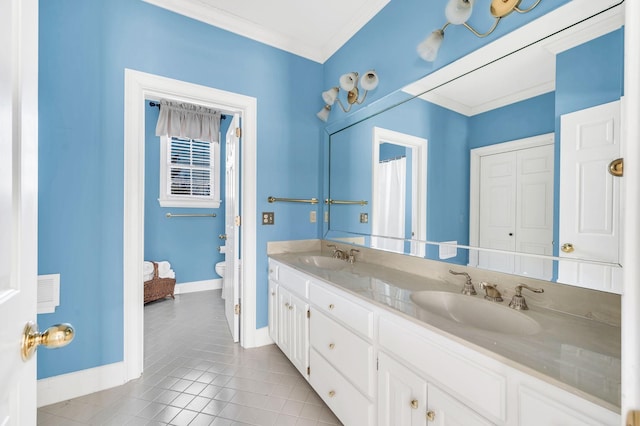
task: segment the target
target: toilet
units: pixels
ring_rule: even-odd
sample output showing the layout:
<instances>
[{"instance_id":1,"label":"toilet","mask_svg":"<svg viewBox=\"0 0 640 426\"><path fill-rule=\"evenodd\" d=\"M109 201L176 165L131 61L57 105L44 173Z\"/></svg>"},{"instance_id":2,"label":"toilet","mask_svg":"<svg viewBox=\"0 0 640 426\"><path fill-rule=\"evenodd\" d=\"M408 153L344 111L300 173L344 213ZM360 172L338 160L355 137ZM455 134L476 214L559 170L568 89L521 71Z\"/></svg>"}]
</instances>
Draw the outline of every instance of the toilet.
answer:
<instances>
[{"instance_id":1,"label":"toilet","mask_svg":"<svg viewBox=\"0 0 640 426\"><path fill-rule=\"evenodd\" d=\"M225 261L222 261L215 264L215 271L222 279L224 276L225 270L226 264L225 266Z\"/></svg>"}]
</instances>

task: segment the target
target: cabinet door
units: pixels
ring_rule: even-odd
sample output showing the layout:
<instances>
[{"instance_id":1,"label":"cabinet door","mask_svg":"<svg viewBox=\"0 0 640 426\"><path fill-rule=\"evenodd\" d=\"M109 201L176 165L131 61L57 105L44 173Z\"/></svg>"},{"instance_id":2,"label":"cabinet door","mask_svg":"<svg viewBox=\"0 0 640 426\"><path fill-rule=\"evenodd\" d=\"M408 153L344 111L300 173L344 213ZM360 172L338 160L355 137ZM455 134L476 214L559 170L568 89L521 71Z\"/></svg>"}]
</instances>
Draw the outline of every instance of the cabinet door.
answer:
<instances>
[{"instance_id":1,"label":"cabinet door","mask_svg":"<svg viewBox=\"0 0 640 426\"><path fill-rule=\"evenodd\" d=\"M378 359L378 418L380 426L396 426L401 425L406 426L427 425L427 382L411 371L380 351Z\"/></svg>"},{"instance_id":2,"label":"cabinet door","mask_svg":"<svg viewBox=\"0 0 640 426\"><path fill-rule=\"evenodd\" d=\"M428 384L427 395L428 393L428 404L427 417L429 420L429 426L489 426L493 424L491 423L451 396L431 384ZM537 423L541 425L547 423Z\"/></svg>"},{"instance_id":3,"label":"cabinet door","mask_svg":"<svg viewBox=\"0 0 640 426\"><path fill-rule=\"evenodd\" d=\"M278 324L277 330L278 334L278 345L285 355L289 356L291 352L292 337L290 324L291 322L291 312L292 308L290 303L291 295L286 289L279 285L276 293L277 297L277 310L276 310L278 318L277 324Z\"/></svg>"},{"instance_id":4,"label":"cabinet door","mask_svg":"<svg viewBox=\"0 0 640 426\"><path fill-rule=\"evenodd\" d=\"M290 304L288 309L290 313L289 322L290 322L291 342L289 357L292 362L305 377L307 376L307 368L309 365L309 322L308 315L309 305L301 299L293 295L290 295Z\"/></svg>"},{"instance_id":5,"label":"cabinet door","mask_svg":"<svg viewBox=\"0 0 640 426\"><path fill-rule=\"evenodd\" d=\"M278 320L277 309L278 305L277 292L278 285L273 281L269 279L268 293L269 291L268 306L268 314L269 334L272 340L276 343L278 343Z\"/></svg>"}]
</instances>

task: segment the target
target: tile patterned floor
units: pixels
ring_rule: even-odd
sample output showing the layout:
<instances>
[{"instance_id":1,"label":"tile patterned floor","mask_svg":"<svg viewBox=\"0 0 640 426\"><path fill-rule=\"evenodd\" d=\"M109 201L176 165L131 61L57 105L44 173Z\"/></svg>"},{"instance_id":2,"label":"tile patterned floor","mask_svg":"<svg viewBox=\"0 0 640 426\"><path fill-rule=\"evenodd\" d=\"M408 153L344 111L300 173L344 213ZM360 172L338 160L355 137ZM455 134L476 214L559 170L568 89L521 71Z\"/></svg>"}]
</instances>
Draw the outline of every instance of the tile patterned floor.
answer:
<instances>
[{"instance_id":1,"label":"tile patterned floor","mask_svg":"<svg viewBox=\"0 0 640 426\"><path fill-rule=\"evenodd\" d=\"M145 306L145 353L143 377L122 386L40 408L38 412L38 426L105 425L171 425L184 426L225 425L312 426L341 425L338 420L278 348L274 345L252 349L244 349L231 341L224 315L224 305L219 290L178 295L175 301L170 299L154 302Z\"/></svg>"}]
</instances>

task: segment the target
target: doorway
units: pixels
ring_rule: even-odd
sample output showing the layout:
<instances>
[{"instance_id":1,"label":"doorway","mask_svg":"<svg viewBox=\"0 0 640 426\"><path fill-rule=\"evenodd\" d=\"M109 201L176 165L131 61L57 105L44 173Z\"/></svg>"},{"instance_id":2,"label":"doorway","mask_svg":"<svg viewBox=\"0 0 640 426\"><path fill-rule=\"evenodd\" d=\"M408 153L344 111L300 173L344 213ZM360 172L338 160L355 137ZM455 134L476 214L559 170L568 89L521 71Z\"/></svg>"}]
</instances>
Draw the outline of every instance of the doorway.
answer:
<instances>
[{"instance_id":1,"label":"doorway","mask_svg":"<svg viewBox=\"0 0 640 426\"><path fill-rule=\"evenodd\" d=\"M144 144L145 100L163 98L178 101L198 104L238 114L243 118L242 138L243 146L240 157L242 186L240 202L243 228L240 255L243 260L241 274L245 278L241 289L243 310L239 313L242 328L240 343L243 347L255 347L257 339L255 326L256 296L255 286L256 278L256 172L257 102L255 98L133 70L125 69L125 78L124 193L123 273L124 283L124 351L125 379L130 380L141 376L143 368L143 307L142 280L144 229Z\"/></svg>"}]
</instances>

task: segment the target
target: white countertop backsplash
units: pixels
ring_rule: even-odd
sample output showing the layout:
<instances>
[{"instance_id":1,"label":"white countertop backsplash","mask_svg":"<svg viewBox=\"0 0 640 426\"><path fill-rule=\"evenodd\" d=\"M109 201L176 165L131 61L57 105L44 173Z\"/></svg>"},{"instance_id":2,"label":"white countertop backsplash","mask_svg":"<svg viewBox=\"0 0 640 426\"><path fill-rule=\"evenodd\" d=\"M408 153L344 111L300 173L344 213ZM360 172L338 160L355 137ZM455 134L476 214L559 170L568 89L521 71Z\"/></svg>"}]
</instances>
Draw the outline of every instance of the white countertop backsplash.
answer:
<instances>
[{"instance_id":1,"label":"white countertop backsplash","mask_svg":"<svg viewBox=\"0 0 640 426\"><path fill-rule=\"evenodd\" d=\"M425 327L475 349L508 365L547 381L614 411L619 411L621 371L620 297L617 295L457 265L359 247L356 262L336 271L315 267L299 260L302 255L331 255L331 249L326 247L328 242L320 240L269 242L268 253L273 259L334 285ZM454 322L430 313L414 304L410 298L412 292L426 290L447 291L460 293L466 277L450 275L449 270L469 272L479 295L472 296L483 300L484 293L479 286L480 280L497 284L504 300L500 305L507 306L517 283L523 283L544 288L546 293L538 294L523 292L530 309L522 312L539 323L542 331L531 335L518 335L497 333ZM353 246L338 244L339 248L353 248Z\"/></svg>"}]
</instances>

